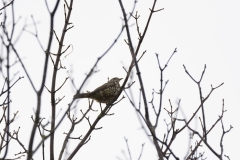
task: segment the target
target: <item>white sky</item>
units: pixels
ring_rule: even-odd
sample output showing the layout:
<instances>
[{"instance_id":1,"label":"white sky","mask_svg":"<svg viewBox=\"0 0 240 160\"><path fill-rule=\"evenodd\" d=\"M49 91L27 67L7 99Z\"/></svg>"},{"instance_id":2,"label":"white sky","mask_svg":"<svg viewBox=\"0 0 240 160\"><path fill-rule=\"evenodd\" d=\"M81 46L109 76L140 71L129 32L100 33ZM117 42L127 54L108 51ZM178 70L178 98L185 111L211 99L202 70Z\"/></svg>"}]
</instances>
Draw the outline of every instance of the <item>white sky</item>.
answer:
<instances>
[{"instance_id":1,"label":"white sky","mask_svg":"<svg viewBox=\"0 0 240 160\"><path fill-rule=\"evenodd\" d=\"M225 129L228 129L231 124L234 128L224 138L224 153L232 159L237 159L238 154L236 145L240 142L239 136L240 132L238 120L240 109L240 87L239 83L240 79L239 73L240 63L239 49L240 39L240 2L236 0L224 1L212 0L192 1L188 0L180 1L164 1L157 2L156 9L164 8L164 10L153 15L147 34L140 49L140 53L147 50L139 64L141 71L148 101L150 101L152 89L159 90L159 72L155 53L159 54L160 61L163 66L177 46L177 52L173 57L164 73L164 81L169 80L164 97L163 107L169 108L168 99L171 99L173 106L176 107L176 101L180 98L182 107L187 117L190 117L199 104L198 86L185 73L182 65L184 64L195 79L199 79L205 63L207 67L202 82L203 97L211 90L211 84L215 87L224 81L224 85L215 91L205 105L207 123L209 129L221 113L222 99L225 98L225 107L227 111L224 116ZM73 75L76 85L80 85L85 76L98 57L109 47L120 31L122 23L121 19L122 15L118 1L104 0L100 1L74 1L73 10L71 20L75 27L66 34L65 46L70 44L74 45L74 50L63 63L69 70L74 69ZM134 110L126 98L110 111L116 115L102 119L98 126L104 129L94 131L90 141L75 155L74 159L94 160L99 159L111 160L120 157L124 159L122 149L127 155L127 150L124 137L128 138L133 160L137 159L141 149L141 144L145 143L142 159L157 159L157 153L149 140L140 128L140 124ZM16 84L12 91L12 111L19 111L18 120L12 125L11 129L16 129L21 126L19 138L23 139L23 143L27 146L32 124L31 116L36 106L36 96L31 87L28 80L19 64L17 64L12 72L20 71L19 76L25 76L25 78ZM131 56L125 43L126 33L124 32L114 47L98 65L99 72L95 74L82 91L92 90L107 81L107 77L125 77L125 72L121 67L129 65ZM44 1L35 1L26 0L16 2L16 17L22 16L17 27L16 33L20 30L24 24L28 24L27 30L34 31L30 15L33 15L37 24L39 35L42 44L46 49L49 31L49 21ZM44 56L35 38L31 35L25 32L16 46L24 62L37 89L40 85ZM140 15L139 24L141 32L145 26L153 1L140 1L137 4L136 10ZM58 105L58 109L62 108L61 115L65 110L75 92L69 80L57 95L61 97L65 94L65 99ZM176 139L173 149L181 160L188 146L188 132L183 132L180 137ZM70 124L67 119L56 132L56 149L55 153L57 158L64 137L62 133L68 131ZM219 141L222 132L220 122L209 136L209 142L220 154ZM51 114L50 95L45 89L43 96L43 102L41 116L49 119ZM63 4L61 4L57 12L55 26L56 33L60 36L64 18L63 11ZM166 131L163 119L169 120L164 110L160 121L160 125L157 131L160 138ZM84 125L78 126L72 135L76 137L85 133L88 128L87 121ZM61 70L58 75L57 86L61 85L67 75L66 71ZM137 44L136 26L132 25L131 30L132 38L135 48ZM52 67L50 60L46 86L51 87ZM123 1L127 13L131 12L133 1ZM139 83L133 85L135 102L138 102L138 93ZM78 105L78 111L86 106L88 100L84 99ZM70 140L69 153L75 146L78 141ZM217 158L206 149L206 156L210 159ZM56 38L50 52L57 52ZM18 153L21 149L17 147L9 153ZM35 159L40 159L41 152L37 152ZM48 152L49 140L47 140L45 148ZM196 118L195 122L199 128L200 122ZM99 105L95 103L94 108L98 109ZM95 112L90 119L94 120ZM158 105L158 100L156 96L156 105ZM133 19L129 24L134 24ZM138 81L135 73L134 78ZM50 158L47 153L46 159ZM49 4L51 9L53 4ZM35 142L39 142L38 137Z\"/></svg>"}]
</instances>

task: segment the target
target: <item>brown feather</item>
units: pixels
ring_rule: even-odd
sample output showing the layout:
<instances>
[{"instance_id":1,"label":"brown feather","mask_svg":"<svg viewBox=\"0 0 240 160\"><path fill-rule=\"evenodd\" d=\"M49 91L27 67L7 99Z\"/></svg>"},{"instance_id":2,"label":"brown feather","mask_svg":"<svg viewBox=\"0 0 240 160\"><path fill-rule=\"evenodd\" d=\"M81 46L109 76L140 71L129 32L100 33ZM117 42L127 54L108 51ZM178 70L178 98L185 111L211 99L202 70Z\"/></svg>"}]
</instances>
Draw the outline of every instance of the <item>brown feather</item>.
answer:
<instances>
[{"instance_id":1,"label":"brown feather","mask_svg":"<svg viewBox=\"0 0 240 160\"><path fill-rule=\"evenodd\" d=\"M74 95L73 99L84 98L88 98L89 97L89 93L81 93L83 94L78 94Z\"/></svg>"},{"instance_id":2,"label":"brown feather","mask_svg":"<svg viewBox=\"0 0 240 160\"><path fill-rule=\"evenodd\" d=\"M104 89L111 87L115 85L115 82L109 82L111 81L108 82L97 88L92 92L91 93L95 92L95 93Z\"/></svg>"}]
</instances>

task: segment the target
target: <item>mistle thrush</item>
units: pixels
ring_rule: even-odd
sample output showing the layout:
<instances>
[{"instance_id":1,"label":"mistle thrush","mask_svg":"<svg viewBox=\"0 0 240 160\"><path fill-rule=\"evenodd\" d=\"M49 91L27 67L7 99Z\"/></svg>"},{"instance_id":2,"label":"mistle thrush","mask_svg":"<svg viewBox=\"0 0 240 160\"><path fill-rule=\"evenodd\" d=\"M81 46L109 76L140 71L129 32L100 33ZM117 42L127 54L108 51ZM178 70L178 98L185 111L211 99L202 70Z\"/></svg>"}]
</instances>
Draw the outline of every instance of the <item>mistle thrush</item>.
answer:
<instances>
[{"instance_id":1,"label":"mistle thrush","mask_svg":"<svg viewBox=\"0 0 240 160\"><path fill-rule=\"evenodd\" d=\"M74 95L73 99L84 98L90 98L96 100L97 102L104 103L108 104L112 102L112 101L119 92L120 90L120 86L119 81L123 78L119 78L115 77L116 78L113 78L108 82L97 88L93 91L88 93L83 93Z\"/></svg>"}]
</instances>

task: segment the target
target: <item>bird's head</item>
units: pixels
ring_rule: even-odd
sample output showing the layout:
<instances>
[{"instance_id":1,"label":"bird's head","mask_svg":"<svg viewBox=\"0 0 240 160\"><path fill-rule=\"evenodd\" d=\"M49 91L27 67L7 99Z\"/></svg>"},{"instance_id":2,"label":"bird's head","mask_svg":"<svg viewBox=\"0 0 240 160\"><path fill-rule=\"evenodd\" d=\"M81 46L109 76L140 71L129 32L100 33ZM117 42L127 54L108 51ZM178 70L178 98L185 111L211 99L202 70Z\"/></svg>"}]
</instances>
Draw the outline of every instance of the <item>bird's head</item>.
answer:
<instances>
[{"instance_id":1,"label":"bird's head","mask_svg":"<svg viewBox=\"0 0 240 160\"><path fill-rule=\"evenodd\" d=\"M124 78L119 78L115 77L113 78L108 82L118 82Z\"/></svg>"}]
</instances>

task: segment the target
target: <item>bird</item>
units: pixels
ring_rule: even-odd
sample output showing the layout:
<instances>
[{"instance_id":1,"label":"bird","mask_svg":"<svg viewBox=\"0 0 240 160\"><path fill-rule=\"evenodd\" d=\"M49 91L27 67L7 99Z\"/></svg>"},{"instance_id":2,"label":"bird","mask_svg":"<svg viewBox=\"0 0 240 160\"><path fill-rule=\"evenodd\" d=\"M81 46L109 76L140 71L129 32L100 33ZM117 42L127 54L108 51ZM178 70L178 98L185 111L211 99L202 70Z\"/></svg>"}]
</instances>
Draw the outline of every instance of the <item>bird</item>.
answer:
<instances>
[{"instance_id":1,"label":"bird","mask_svg":"<svg viewBox=\"0 0 240 160\"><path fill-rule=\"evenodd\" d=\"M109 104L110 103L114 103L112 102L116 95L119 93L120 89L121 88L119 83L122 78L113 77L110 81L109 81L101 86L100 86L93 91L92 92L84 93L76 93L78 94L74 95L73 100L80 98L89 98L97 101L97 102Z\"/></svg>"}]
</instances>

